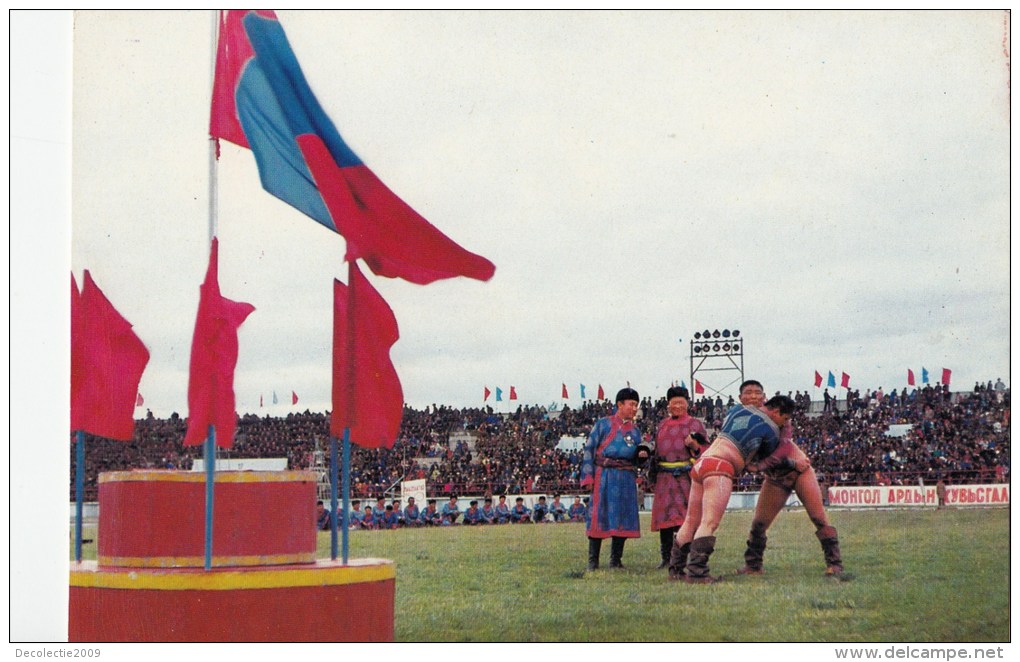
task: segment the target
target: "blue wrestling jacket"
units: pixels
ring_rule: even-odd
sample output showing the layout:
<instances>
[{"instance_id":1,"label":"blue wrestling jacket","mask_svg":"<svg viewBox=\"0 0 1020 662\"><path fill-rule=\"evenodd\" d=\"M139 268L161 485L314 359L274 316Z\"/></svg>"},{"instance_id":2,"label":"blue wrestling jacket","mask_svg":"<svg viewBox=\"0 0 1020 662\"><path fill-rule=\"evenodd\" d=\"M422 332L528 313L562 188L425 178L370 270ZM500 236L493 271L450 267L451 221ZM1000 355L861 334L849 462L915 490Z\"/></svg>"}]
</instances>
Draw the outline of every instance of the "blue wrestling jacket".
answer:
<instances>
[{"instance_id":1,"label":"blue wrestling jacket","mask_svg":"<svg viewBox=\"0 0 1020 662\"><path fill-rule=\"evenodd\" d=\"M763 459L774 452L780 443L780 429L764 411L752 406L736 405L728 411L720 433L737 447L746 463Z\"/></svg>"}]
</instances>

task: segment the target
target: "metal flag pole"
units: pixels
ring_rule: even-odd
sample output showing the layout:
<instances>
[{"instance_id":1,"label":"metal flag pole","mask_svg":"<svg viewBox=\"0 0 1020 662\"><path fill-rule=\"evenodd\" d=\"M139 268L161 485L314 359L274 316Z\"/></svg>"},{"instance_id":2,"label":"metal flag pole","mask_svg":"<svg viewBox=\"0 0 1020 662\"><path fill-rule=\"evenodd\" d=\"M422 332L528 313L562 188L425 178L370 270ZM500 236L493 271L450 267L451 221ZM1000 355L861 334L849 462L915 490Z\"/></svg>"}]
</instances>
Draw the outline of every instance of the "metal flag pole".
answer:
<instances>
[{"instance_id":1,"label":"metal flag pole","mask_svg":"<svg viewBox=\"0 0 1020 662\"><path fill-rule=\"evenodd\" d=\"M215 427L210 423L204 447L205 477L205 553L204 566L206 571L211 570L212 560L215 467ZM209 145L209 239L211 243L216 236L217 228L218 180L217 157L217 139L210 134ZM222 11L212 11L212 46L211 89L215 90L216 58Z\"/></svg>"},{"instance_id":2,"label":"metal flag pole","mask_svg":"<svg viewBox=\"0 0 1020 662\"><path fill-rule=\"evenodd\" d=\"M340 516L338 512L338 494L337 490L338 482L338 463L337 440L335 436L331 434L330 462L331 510L331 516L330 520L331 530L331 559L335 561L338 555L338 526ZM344 519L346 522L346 509L344 512Z\"/></svg>"},{"instance_id":3,"label":"metal flag pole","mask_svg":"<svg viewBox=\"0 0 1020 662\"><path fill-rule=\"evenodd\" d=\"M78 430L76 433L76 469L75 484L76 500L75 533L75 558L76 562L81 562L82 558L82 528L83 506L84 478L85 450L85 434L83 430Z\"/></svg>"}]
</instances>

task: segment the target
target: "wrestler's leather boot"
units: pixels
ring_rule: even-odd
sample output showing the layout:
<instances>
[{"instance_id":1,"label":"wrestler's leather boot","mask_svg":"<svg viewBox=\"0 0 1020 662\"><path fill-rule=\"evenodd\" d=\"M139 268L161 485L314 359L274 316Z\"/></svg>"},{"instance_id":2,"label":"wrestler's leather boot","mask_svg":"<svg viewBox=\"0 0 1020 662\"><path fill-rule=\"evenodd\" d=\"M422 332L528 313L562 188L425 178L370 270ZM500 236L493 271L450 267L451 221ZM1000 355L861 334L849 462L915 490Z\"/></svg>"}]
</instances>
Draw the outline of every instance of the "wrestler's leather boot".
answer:
<instances>
[{"instance_id":1,"label":"wrestler's leather boot","mask_svg":"<svg viewBox=\"0 0 1020 662\"><path fill-rule=\"evenodd\" d=\"M842 574L843 569L837 531L834 526L825 526L815 532L821 544L826 566L825 575L836 576Z\"/></svg>"},{"instance_id":2,"label":"wrestler's leather boot","mask_svg":"<svg viewBox=\"0 0 1020 662\"><path fill-rule=\"evenodd\" d=\"M686 571L685 582L693 584L700 584L713 583L721 580L721 577L713 577L709 575L708 560L713 551L716 540L716 536L706 536L692 540Z\"/></svg>"},{"instance_id":3,"label":"wrestler's leather boot","mask_svg":"<svg viewBox=\"0 0 1020 662\"><path fill-rule=\"evenodd\" d=\"M599 569L599 563L600 551L603 539L588 537L588 561L587 570L592 571Z\"/></svg>"},{"instance_id":4,"label":"wrestler's leather boot","mask_svg":"<svg viewBox=\"0 0 1020 662\"><path fill-rule=\"evenodd\" d=\"M764 552L766 548L767 538L763 525L757 522L753 522L747 542L747 547L744 554L745 562L745 566L737 571L738 574L757 575L764 574L763 563Z\"/></svg>"},{"instance_id":5,"label":"wrestler's leather boot","mask_svg":"<svg viewBox=\"0 0 1020 662\"><path fill-rule=\"evenodd\" d=\"M685 576L685 570L691 546L691 542L679 545L674 537L671 549L670 559L668 567L669 579L675 581L683 580Z\"/></svg>"},{"instance_id":6,"label":"wrestler's leather boot","mask_svg":"<svg viewBox=\"0 0 1020 662\"><path fill-rule=\"evenodd\" d=\"M622 558L623 551L626 538L620 537L613 537L611 541L611 547L610 568L616 568L623 569Z\"/></svg>"},{"instance_id":7,"label":"wrestler's leather boot","mask_svg":"<svg viewBox=\"0 0 1020 662\"><path fill-rule=\"evenodd\" d=\"M675 538L676 529L672 528L668 528L659 530L660 538L660 551L661 561L657 568L658 570L669 566L670 562L672 542Z\"/></svg>"}]
</instances>

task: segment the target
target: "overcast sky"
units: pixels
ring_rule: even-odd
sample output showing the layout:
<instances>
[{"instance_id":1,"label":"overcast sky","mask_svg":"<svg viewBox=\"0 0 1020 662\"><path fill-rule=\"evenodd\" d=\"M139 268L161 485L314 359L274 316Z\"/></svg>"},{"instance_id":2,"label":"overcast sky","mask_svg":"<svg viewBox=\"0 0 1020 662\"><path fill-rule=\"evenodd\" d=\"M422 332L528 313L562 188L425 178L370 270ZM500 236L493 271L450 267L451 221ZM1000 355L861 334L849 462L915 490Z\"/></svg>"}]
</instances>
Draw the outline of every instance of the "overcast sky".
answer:
<instances>
[{"instance_id":1,"label":"overcast sky","mask_svg":"<svg viewBox=\"0 0 1020 662\"><path fill-rule=\"evenodd\" d=\"M496 263L496 275L489 283L460 279L424 286L370 276L399 319L401 337L392 354L409 405L480 406L484 389L515 387L522 403L558 403L563 382L576 406L582 382L591 398L600 383L611 395L628 381L643 395L661 396L672 381L691 383L690 341L696 330L737 327L745 338L744 375L762 380L769 391L813 389L813 372L848 373L855 388L902 388L909 368L938 380L943 367L952 369L954 388L1009 375L1009 73L1003 12L612 12L401 12L315 13L280 11L281 21L316 96L349 144L387 185L456 242ZM87 268L152 352L139 390L155 414L186 413L188 359L198 295L208 256L208 122L213 14L202 12L85 12L76 16L74 54L72 271ZM302 410L330 408L332 278L346 279L343 239L261 190L252 153L225 143L217 177L223 295L257 307L243 326L235 386L239 411L289 412L292 389ZM732 370L700 374L710 391L737 379ZM260 396L268 406L275 390L282 405L259 410Z\"/></svg>"},{"instance_id":2,"label":"overcast sky","mask_svg":"<svg viewBox=\"0 0 1020 662\"><path fill-rule=\"evenodd\" d=\"M448 235L498 266L490 283L456 279L423 287L369 276L396 312L402 332L393 354L409 404L480 405L484 388L516 386L522 402L550 404L566 382L575 406L579 383L613 392L628 380L643 394L658 395L674 380L690 381L689 340L699 328L739 328L746 338L745 371L775 390L811 389L813 372L846 371L857 387L903 387L907 370L952 368L954 388L971 388L975 380L1009 379L1009 19L1001 12L815 13L294 13L279 14L311 85L348 143L389 186ZM48 641L66 636L67 532L38 524L67 518L67 447L53 440L67 440L68 272L87 268L153 353L140 389L155 414L186 413L187 365L198 294L208 255L208 120L212 22L211 13L84 13L77 18L73 56L67 20L40 13L11 13L11 495L11 554L12 640ZM299 393L301 409L329 407L331 280L345 277L343 240L260 190L252 154L225 144L220 168L221 285L226 295L258 307L242 328L236 387L240 410L285 413L291 407L257 409L258 397ZM70 170L72 58L74 173ZM67 191L73 178L73 237Z\"/></svg>"}]
</instances>

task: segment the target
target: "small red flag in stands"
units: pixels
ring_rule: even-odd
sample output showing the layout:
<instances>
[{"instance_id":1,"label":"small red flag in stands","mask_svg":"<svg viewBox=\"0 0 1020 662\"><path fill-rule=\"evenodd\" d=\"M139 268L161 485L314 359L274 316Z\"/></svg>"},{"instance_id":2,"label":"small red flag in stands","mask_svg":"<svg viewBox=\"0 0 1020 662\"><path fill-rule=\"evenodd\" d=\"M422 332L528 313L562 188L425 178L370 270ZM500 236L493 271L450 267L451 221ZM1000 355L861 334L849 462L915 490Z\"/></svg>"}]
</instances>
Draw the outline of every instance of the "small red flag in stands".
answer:
<instances>
[{"instance_id":1,"label":"small red flag in stands","mask_svg":"<svg viewBox=\"0 0 1020 662\"><path fill-rule=\"evenodd\" d=\"M188 391L188 426L183 445L199 445L207 438L209 424L215 427L216 446L228 448L232 446L236 422L234 376L239 350L238 328L255 309L251 304L233 301L221 296L218 281L218 240L214 237L211 243L210 257L205 279L202 285L191 350Z\"/></svg>"},{"instance_id":2,"label":"small red flag in stands","mask_svg":"<svg viewBox=\"0 0 1020 662\"><path fill-rule=\"evenodd\" d=\"M509 397L510 400L516 400L517 398L517 394L514 386L510 386L510 390Z\"/></svg>"},{"instance_id":3,"label":"small red flag in stands","mask_svg":"<svg viewBox=\"0 0 1020 662\"><path fill-rule=\"evenodd\" d=\"M492 394L491 393L490 389L486 386L484 388L483 397L483 401L487 401L488 397Z\"/></svg>"},{"instance_id":4,"label":"small red flag in stands","mask_svg":"<svg viewBox=\"0 0 1020 662\"><path fill-rule=\"evenodd\" d=\"M140 391L137 395L136 399L135 404L136 407L145 405L144 404L144 399L141 394Z\"/></svg>"},{"instance_id":5,"label":"small red flag in stands","mask_svg":"<svg viewBox=\"0 0 1020 662\"><path fill-rule=\"evenodd\" d=\"M292 405L296 405L298 402L298 397L296 394L296 392L292 391Z\"/></svg>"},{"instance_id":6,"label":"small red flag in stands","mask_svg":"<svg viewBox=\"0 0 1020 662\"><path fill-rule=\"evenodd\" d=\"M849 388L850 377L846 372L842 372L841 387L850 389Z\"/></svg>"},{"instance_id":7,"label":"small red flag in stands","mask_svg":"<svg viewBox=\"0 0 1020 662\"><path fill-rule=\"evenodd\" d=\"M820 373L816 371L815 370L814 377L814 385L816 388L821 387L823 379Z\"/></svg>"},{"instance_id":8,"label":"small red flag in stands","mask_svg":"<svg viewBox=\"0 0 1020 662\"><path fill-rule=\"evenodd\" d=\"M951 380L951 370L949 369L943 368L942 373L942 381L943 385L949 385Z\"/></svg>"},{"instance_id":9,"label":"small red flag in stands","mask_svg":"<svg viewBox=\"0 0 1020 662\"><path fill-rule=\"evenodd\" d=\"M347 286L335 279L334 284L333 372L331 433L339 438L348 427L351 441L363 447L392 447L398 436L402 416L403 394L399 379L389 355L391 347L399 338L397 321L390 307L361 272L354 261L350 265L351 281Z\"/></svg>"},{"instance_id":10,"label":"small red flag in stands","mask_svg":"<svg viewBox=\"0 0 1020 662\"><path fill-rule=\"evenodd\" d=\"M695 379L694 382L694 390L695 394L704 394L704 389L703 385L699 381Z\"/></svg>"},{"instance_id":11,"label":"small red flag in stands","mask_svg":"<svg viewBox=\"0 0 1020 662\"><path fill-rule=\"evenodd\" d=\"M908 385L914 386L915 384L915 377L914 373L912 369L908 369L907 372L907 379Z\"/></svg>"},{"instance_id":12,"label":"small red flag in stands","mask_svg":"<svg viewBox=\"0 0 1020 662\"><path fill-rule=\"evenodd\" d=\"M602 385L600 384L599 383L597 394L598 400L604 400L605 398L605 393Z\"/></svg>"},{"instance_id":13,"label":"small red flag in stands","mask_svg":"<svg viewBox=\"0 0 1020 662\"><path fill-rule=\"evenodd\" d=\"M562 386L562 393L561 397L565 399L568 399L568 392L565 383L563 383Z\"/></svg>"},{"instance_id":14,"label":"small red flag in stands","mask_svg":"<svg viewBox=\"0 0 1020 662\"><path fill-rule=\"evenodd\" d=\"M79 295L77 284L72 274L71 338L71 430L86 432L106 438L129 441L133 438L134 430L133 412L138 400L138 385L149 358L149 352L134 332L131 325L113 306L93 280L88 270L85 270L82 289Z\"/></svg>"}]
</instances>

